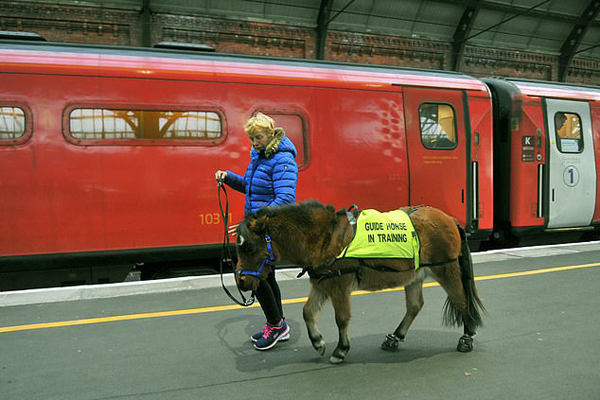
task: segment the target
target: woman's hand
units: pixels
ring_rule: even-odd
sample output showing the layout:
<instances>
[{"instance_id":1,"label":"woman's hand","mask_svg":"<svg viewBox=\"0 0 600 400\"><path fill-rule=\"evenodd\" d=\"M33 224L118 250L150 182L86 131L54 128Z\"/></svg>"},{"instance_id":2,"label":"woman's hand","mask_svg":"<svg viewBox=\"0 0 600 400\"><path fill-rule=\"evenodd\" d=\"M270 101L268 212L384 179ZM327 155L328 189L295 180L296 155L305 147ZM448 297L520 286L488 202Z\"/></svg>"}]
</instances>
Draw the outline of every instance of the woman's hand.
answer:
<instances>
[{"instance_id":1,"label":"woman's hand","mask_svg":"<svg viewBox=\"0 0 600 400\"><path fill-rule=\"evenodd\" d=\"M218 170L215 174L215 178L217 181L218 182L222 182L226 179L227 175L227 173L226 171Z\"/></svg>"},{"instance_id":2,"label":"woman's hand","mask_svg":"<svg viewBox=\"0 0 600 400\"><path fill-rule=\"evenodd\" d=\"M233 236L234 237L238 236L237 235L237 227L239 226L239 222L238 224L234 224L229 226L228 229L228 234Z\"/></svg>"}]
</instances>

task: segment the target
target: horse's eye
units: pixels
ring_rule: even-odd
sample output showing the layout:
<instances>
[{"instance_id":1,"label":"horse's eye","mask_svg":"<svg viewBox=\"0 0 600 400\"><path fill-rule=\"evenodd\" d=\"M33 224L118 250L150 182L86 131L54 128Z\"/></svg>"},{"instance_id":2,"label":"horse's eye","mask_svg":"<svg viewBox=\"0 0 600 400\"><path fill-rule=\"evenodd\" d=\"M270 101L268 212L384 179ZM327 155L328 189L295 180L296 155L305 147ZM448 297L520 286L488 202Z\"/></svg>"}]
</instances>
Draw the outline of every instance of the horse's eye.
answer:
<instances>
[{"instance_id":1,"label":"horse's eye","mask_svg":"<svg viewBox=\"0 0 600 400\"><path fill-rule=\"evenodd\" d=\"M239 235L236 243L237 243L238 250L242 253L247 255L251 255L255 253L256 252L256 248L252 243L251 241L247 241L243 236Z\"/></svg>"},{"instance_id":2,"label":"horse's eye","mask_svg":"<svg viewBox=\"0 0 600 400\"><path fill-rule=\"evenodd\" d=\"M244 246L239 248L239 254L251 257L256 253L256 248L247 244Z\"/></svg>"}]
</instances>

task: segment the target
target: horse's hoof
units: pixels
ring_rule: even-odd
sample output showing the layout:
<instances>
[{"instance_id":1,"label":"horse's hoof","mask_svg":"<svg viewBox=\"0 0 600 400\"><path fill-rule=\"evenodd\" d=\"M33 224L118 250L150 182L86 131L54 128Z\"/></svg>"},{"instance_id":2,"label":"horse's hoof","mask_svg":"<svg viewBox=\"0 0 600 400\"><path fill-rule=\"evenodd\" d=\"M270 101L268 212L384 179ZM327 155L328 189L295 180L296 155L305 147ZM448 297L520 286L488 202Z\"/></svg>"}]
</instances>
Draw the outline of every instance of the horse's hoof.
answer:
<instances>
[{"instance_id":1,"label":"horse's hoof","mask_svg":"<svg viewBox=\"0 0 600 400\"><path fill-rule=\"evenodd\" d=\"M340 347L339 344L333 352L331 357L330 358L330 362L334 364L340 363L345 360L347 354L349 350L349 345L348 347L344 346Z\"/></svg>"},{"instance_id":2,"label":"horse's hoof","mask_svg":"<svg viewBox=\"0 0 600 400\"><path fill-rule=\"evenodd\" d=\"M325 341L321 339L321 340L311 343L313 344L313 348L322 356L324 355L326 350L326 346Z\"/></svg>"},{"instance_id":3,"label":"horse's hoof","mask_svg":"<svg viewBox=\"0 0 600 400\"><path fill-rule=\"evenodd\" d=\"M465 353L470 352L473 350L473 339L472 337L467 335L463 335L459 340L457 347L457 351Z\"/></svg>"},{"instance_id":4,"label":"horse's hoof","mask_svg":"<svg viewBox=\"0 0 600 400\"><path fill-rule=\"evenodd\" d=\"M381 344L381 348L384 350L389 351L396 351L399 347L399 343L404 340L400 338L393 334L389 334L387 335L386 336L386 340Z\"/></svg>"},{"instance_id":5,"label":"horse's hoof","mask_svg":"<svg viewBox=\"0 0 600 400\"><path fill-rule=\"evenodd\" d=\"M334 364L338 364L344 361L345 359L346 358L342 358L332 355L330 358L330 363Z\"/></svg>"}]
</instances>

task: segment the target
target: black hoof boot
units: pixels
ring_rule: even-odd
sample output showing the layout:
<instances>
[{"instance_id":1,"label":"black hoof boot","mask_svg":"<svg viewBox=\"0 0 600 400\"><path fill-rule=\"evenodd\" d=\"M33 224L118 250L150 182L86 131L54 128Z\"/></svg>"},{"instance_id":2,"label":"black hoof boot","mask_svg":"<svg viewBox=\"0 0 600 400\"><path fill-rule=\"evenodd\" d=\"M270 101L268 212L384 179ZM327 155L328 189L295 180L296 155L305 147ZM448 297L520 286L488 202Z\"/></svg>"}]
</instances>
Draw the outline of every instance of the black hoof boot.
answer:
<instances>
[{"instance_id":1,"label":"black hoof boot","mask_svg":"<svg viewBox=\"0 0 600 400\"><path fill-rule=\"evenodd\" d=\"M465 353L470 352L473 350L473 339L472 337L467 335L463 335L459 340L457 347L457 351Z\"/></svg>"},{"instance_id":2,"label":"black hoof boot","mask_svg":"<svg viewBox=\"0 0 600 400\"><path fill-rule=\"evenodd\" d=\"M381 344L381 348L384 350L389 351L393 351L397 350L401 341L404 341L404 338L397 337L397 336L393 334L389 334L387 335L386 336L386 340Z\"/></svg>"}]
</instances>

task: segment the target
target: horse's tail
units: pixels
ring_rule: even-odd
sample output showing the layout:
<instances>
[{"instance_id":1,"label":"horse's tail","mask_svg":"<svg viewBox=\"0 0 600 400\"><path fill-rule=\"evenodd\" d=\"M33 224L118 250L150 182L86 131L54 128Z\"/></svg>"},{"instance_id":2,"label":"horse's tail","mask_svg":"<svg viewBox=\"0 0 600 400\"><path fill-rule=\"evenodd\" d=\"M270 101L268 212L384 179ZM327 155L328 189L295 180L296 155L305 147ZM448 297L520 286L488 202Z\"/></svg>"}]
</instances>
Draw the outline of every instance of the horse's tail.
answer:
<instances>
[{"instance_id":1,"label":"horse's tail","mask_svg":"<svg viewBox=\"0 0 600 400\"><path fill-rule=\"evenodd\" d=\"M470 326L474 329L483 325L481 312L486 313L485 307L478 295L475 285L472 259L470 250L468 244L465 230L458 224L457 225L461 240L461 251L458 259L461 273L461 279L467 303L467 314L466 318L470 319ZM460 326L463 322L463 316L460 310L448 298L444 306L443 317L443 322L448 325Z\"/></svg>"}]
</instances>

